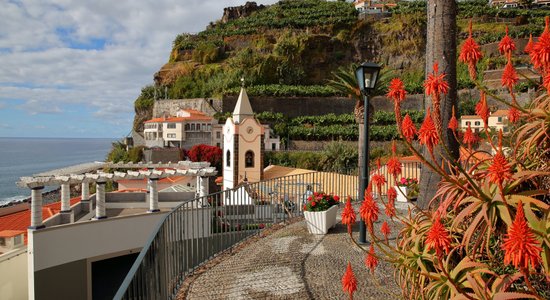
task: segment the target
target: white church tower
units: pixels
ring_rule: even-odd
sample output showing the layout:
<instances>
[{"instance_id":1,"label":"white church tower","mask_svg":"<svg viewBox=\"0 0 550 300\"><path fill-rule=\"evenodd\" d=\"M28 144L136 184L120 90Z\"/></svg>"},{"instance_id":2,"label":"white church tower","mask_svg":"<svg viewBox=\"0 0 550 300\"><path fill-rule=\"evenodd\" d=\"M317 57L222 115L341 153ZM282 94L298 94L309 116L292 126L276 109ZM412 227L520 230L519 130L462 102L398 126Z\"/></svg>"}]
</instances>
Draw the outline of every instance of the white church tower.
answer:
<instances>
[{"instance_id":1,"label":"white church tower","mask_svg":"<svg viewBox=\"0 0 550 300\"><path fill-rule=\"evenodd\" d=\"M242 86L232 117L228 118L223 128L223 189L231 189L242 183L245 179L249 182L256 182L263 179L264 136L264 127L256 120L248 97L245 88Z\"/></svg>"}]
</instances>

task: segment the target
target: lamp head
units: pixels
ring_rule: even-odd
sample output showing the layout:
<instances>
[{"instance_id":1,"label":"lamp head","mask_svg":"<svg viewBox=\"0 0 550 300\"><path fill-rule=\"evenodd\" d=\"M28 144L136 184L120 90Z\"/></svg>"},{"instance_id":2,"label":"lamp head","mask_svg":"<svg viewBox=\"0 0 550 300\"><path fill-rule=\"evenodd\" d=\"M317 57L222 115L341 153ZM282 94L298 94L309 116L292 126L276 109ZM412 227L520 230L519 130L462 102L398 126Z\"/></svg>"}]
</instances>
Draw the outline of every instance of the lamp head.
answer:
<instances>
[{"instance_id":1,"label":"lamp head","mask_svg":"<svg viewBox=\"0 0 550 300\"><path fill-rule=\"evenodd\" d=\"M375 88L378 79L381 66L375 63L369 62L365 62L359 65L355 71L355 73L359 88L363 94L367 94Z\"/></svg>"}]
</instances>

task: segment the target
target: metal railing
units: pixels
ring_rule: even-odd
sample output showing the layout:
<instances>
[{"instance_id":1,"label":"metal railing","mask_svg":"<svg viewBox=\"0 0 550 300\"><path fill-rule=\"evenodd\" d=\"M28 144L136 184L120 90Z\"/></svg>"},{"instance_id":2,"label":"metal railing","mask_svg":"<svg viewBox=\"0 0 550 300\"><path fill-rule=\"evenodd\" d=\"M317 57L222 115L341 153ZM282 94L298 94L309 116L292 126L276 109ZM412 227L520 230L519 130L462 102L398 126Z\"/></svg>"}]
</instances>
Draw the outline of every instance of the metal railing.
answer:
<instances>
[{"instance_id":1,"label":"metal railing","mask_svg":"<svg viewBox=\"0 0 550 300\"><path fill-rule=\"evenodd\" d=\"M334 173L315 172L277 178L260 182L245 184L233 189L227 190L184 202L165 216L143 248L113 299L174 299L185 278L200 266L218 254L231 248L246 239L257 234L263 229L303 213L303 205L310 194L320 191L337 195L343 198L348 195L354 198L358 191L358 178L354 175L345 175Z\"/></svg>"}]
</instances>

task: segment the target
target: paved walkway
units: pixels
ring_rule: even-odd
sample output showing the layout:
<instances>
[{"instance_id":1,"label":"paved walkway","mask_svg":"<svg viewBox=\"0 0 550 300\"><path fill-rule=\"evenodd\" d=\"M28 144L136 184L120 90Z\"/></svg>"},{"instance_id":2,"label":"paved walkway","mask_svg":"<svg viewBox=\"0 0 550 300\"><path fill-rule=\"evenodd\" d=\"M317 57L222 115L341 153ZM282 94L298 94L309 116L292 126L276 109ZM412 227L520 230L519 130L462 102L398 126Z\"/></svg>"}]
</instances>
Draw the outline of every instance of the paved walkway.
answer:
<instances>
[{"instance_id":1,"label":"paved walkway","mask_svg":"<svg viewBox=\"0 0 550 300\"><path fill-rule=\"evenodd\" d=\"M346 299L347 295L341 289L341 279L349 260L358 280L358 289L353 299L400 299L400 293L393 276L394 269L385 262L380 262L373 277L364 264L365 253L351 243L345 227L340 222L324 236L318 236L307 233L306 222L302 220L281 229L248 245L211 268L194 280L187 291L186 299ZM381 209L380 219L376 224L378 231L385 217ZM354 227L354 234L358 233L358 226ZM398 231L394 226L392 236Z\"/></svg>"}]
</instances>

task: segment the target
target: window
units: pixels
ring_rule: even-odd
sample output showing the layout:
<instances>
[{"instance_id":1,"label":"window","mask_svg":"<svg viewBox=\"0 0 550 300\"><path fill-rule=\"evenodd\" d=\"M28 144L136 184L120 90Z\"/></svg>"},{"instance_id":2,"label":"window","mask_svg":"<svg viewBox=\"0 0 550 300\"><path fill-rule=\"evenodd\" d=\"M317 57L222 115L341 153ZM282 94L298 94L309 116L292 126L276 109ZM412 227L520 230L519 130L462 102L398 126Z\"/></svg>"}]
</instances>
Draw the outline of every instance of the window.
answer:
<instances>
[{"instance_id":1,"label":"window","mask_svg":"<svg viewBox=\"0 0 550 300\"><path fill-rule=\"evenodd\" d=\"M5 238L1 237L0 238L0 246L5 246L6 245Z\"/></svg>"},{"instance_id":2,"label":"window","mask_svg":"<svg viewBox=\"0 0 550 300\"><path fill-rule=\"evenodd\" d=\"M18 245L22 244L22 235L18 235L14 237L14 245Z\"/></svg>"},{"instance_id":3,"label":"window","mask_svg":"<svg viewBox=\"0 0 550 300\"><path fill-rule=\"evenodd\" d=\"M195 124L193 124L195 123L191 124L191 131L195 131Z\"/></svg>"},{"instance_id":4,"label":"window","mask_svg":"<svg viewBox=\"0 0 550 300\"><path fill-rule=\"evenodd\" d=\"M190 129L190 125L189 124L185 124L185 131L189 131Z\"/></svg>"},{"instance_id":5,"label":"window","mask_svg":"<svg viewBox=\"0 0 550 300\"><path fill-rule=\"evenodd\" d=\"M217 131L219 132L216 132L216 138L219 139L221 138L221 132Z\"/></svg>"},{"instance_id":6,"label":"window","mask_svg":"<svg viewBox=\"0 0 550 300\"><path fill-rule=\"evenodd\" d=\"M498 117L498 122L502 122L502 117Z\"/></svg>"},{"instance_id":7,"label":"window","mask_svg":"<svg viewBox=\"0 0 550 300\"><path fill-rule=\"evenodd\" d=\"M475 126L480 126L480 122L479 121L475 121Z\"/></svg>"},{"instance_id":8,"label":"window","mask_svg":"<svg viewBox=\"0 0 550 300\"><path fill-rule=\"evenodd\" d=\"M230 152L231 151L227 150L226 155L226 166L229 167L230 167L230 159L231 157Z\"/></svg>"},{"instance_id":9,"label":"window","mask_svg":"<svg viewBox=\"0 0 550 300\"><path fill-rule=\"evenodd\" d=\"M220 143L216 143L216 146L219 148L221 148L221 144Z\"/></svg>"},{"instance_id":10,"label":"window","mask_svg":"<svg viewBox=\"0 0 550 300\"><path fill-rule=\"evenodd\" d=\"M254 167L254 152L249 150L245 154L245 168L250 168Z\"/></svg>"},{"instance_id":11,"label":"window","mask_svg":"<svg viewBox=\"0 0 550 300\"><path fill-rule=\"evenodd\" d=\"M176 138L176 134L167 134L167 138Z\"/></svg>"},{"instance_id":12,"label":"window","mask_svg":"<svg viewBox=\"0 0 550 300\"><path fill-rule=\"evenodd\" d=\"M167 128L171 129L175 129L176 127L176 123L168 123L167 126Z\"/></svg>"},{"instance_id":13,"label":"window","mask_svg":"<svg viewBox=\"0 0 550 300\"><path fill-rule=\"evenodd\" d=\"M466 122L466 126L471 125L471 123L472 122L468 121Z\"/></svg>"},{"instance_id":14,"label":"window","mask_svg":"<svg viewBox=\"0 0 550 300\"><path fill-rule=\"evenodd\" d=\"M276 143L272 143L272 148L271 146L272 150L276 150Z\"/></svg>"}]
</instances>

